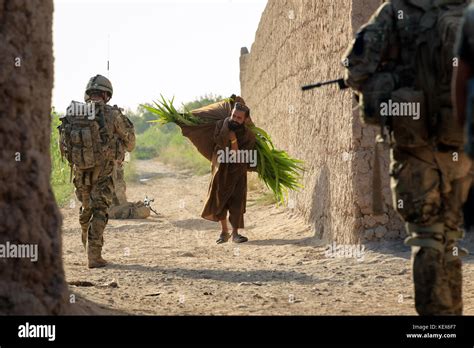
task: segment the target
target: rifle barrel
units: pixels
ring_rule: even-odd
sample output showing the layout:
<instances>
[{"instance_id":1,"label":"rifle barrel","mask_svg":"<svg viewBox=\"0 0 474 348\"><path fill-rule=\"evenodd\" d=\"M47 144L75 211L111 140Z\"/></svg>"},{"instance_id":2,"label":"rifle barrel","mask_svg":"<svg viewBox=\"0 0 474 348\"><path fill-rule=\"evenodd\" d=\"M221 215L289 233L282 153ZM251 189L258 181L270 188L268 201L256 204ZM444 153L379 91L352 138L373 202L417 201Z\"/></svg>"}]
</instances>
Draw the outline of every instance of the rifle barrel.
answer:
<instances>
[{"instance_id":1,"label":"rifle barrel","mask_svg":"<svg viewBox=\"0 0 474 348\"><path fill-rule=\"evenodd\" d=\"M343 79L336 79L334 80L326 81L308 85L303 86L300 88L304 91L312 89L321 87L327 85L334 84L338 84L338 85L340 89L344 89L346 87Z\"/></svg>"}]
</instances>

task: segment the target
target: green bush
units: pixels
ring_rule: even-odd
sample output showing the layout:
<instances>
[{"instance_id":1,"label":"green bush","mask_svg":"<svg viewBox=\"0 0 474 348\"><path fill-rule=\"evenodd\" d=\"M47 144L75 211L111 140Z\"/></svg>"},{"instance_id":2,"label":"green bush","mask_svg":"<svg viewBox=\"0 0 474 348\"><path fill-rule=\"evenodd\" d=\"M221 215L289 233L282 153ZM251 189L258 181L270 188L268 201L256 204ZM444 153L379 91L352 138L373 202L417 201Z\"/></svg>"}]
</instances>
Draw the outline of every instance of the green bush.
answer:
<instances>
[{"instance_id":1,"label":"green bush","mask_svg":"<svg viewBox=\"0 0 474 348\"><path fill-rule=\"evenodd\" d=\"M177 132L172 135L169 144L166 148L165 147L159 157L164 163L170 164L180 168L188 169L199 175L207 174L210 170L210 162L198 152L192 143L186 138L182 136L181 132Z\"/></svg>"},{"instance_id":2,"label":"green bush","mask_svg":"<svg viewBox=\"0 0 474 348\"><path fill-rule=\"evenodd\" d=\"M138 159L149 159L157 157L160 153L162 149L166 147L169 143L172 136L172 132L167 132L163 130L156 127L150 127L143 133L137 135L136 143L136 147L134 151L134 156Z\"/></svg>"},{"instance_id":3,"label":"green bush","mask_svg":"<svg viewBox=\"0 0 474 348\"><path fill-rule=\"evenodd\" d=\"M162 126L153 126L149 128L143 133L137 136L136 147L133 153L133 157L137 159L145 159L158 158L165 163L181 168L191 170L199 175L204 174L209 172L210 165L209 161L202 156L195 148L189 140L182 135L179 127L173 124Z\"/></svg>"}]
</instances>

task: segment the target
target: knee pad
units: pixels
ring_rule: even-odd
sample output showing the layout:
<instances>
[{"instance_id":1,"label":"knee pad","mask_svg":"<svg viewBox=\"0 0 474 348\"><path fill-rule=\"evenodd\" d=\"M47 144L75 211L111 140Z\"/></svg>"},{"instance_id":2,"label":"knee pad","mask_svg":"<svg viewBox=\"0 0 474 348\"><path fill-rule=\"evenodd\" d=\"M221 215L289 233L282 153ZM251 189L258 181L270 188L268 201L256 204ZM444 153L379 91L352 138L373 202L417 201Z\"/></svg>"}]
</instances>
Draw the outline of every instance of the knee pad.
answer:
<instances>
[{"instance_id":1,"label":"knee pad","mask_svg":"<svg viewBox=\"0 0 474 348\"><path fill-rule=\"evenodd\" d=\"M460 229L455 230L448 230L446 233L446 237L447 241L445 250L446 256L446 260L449 262L469 255L469 251L467 249L463 248L458 245L458 241L464 238L464 230Z\"/></svg>"},{"instance_id":2,"label":"knee pad","mask_svg":"<svg viewBox=\"0 0 474 348\"><path fill-rule=\"evenodd\" d=\"M407 223L406 228L409 236L405 240L405 244L409 246L423 248L431 248L437 250L443 254L445 250L446 246L445 238L444 233L444 223L437 223L433 225L429 226L421 226L411 223Z\"/></svg>"}]
</instances>

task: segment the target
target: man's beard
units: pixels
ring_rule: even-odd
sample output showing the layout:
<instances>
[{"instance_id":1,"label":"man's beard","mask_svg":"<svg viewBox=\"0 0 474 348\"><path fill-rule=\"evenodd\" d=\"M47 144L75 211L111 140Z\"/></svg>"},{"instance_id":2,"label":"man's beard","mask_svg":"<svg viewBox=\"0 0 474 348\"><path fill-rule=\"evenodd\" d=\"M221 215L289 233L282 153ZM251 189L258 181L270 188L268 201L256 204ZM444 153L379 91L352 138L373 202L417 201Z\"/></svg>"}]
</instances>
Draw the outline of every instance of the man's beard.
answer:
<instances>
[{"instance_id":1,"label":"man's beard","mask_svg":"<svg viewBox=\"0 0 474 348\"><path fill-rule=\"evenodd\" d=\"M228 124L228 128L233 131L236 131L243 128L244 126L243 124L239 124L238 122L231 120Z\"/></svg>"}]
</instances>

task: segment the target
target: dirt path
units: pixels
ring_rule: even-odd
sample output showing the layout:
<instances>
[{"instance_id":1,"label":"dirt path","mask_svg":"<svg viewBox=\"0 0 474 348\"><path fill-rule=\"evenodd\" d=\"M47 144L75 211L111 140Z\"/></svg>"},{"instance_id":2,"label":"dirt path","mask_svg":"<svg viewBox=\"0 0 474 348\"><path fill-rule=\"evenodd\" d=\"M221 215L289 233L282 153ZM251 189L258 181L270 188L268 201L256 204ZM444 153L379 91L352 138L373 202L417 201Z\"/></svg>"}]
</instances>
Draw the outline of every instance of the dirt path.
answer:
<instances>
[{"instance_id":1,"label":"dirt path","mask_svg":"<svg viewBox=\"0 0 474 348\"><path fill-rule=\"evenodd\" d=\"M105 269L87 270L85 256L80 239L80 229L77 216L78 206L63 208L63 253L67 279L69 283L84 282L81 286L70 286L72 293L96 303L100 308L133 314L177 315L181 314L206 315L325 315L387 315L391 314L414 315L409 253L400 243L394 243L367 247L362 261L351 258L329 258L325 256L326 245L314 238L314 231L297 216L293 216L279 208L258 203L259 192L250 192L246 220L247 227L243 234L249 237L250 243L238 245L230 243L223 245L215 245L219 232L217 224L205 221L199 217L208 184L208 176L198 177L185 172L177 172L155 160L137 162L141 182L128 187L129 200L142 200L145 195L155 198L155 207L161 215L144 220L110 220L105 233L104 257L112 264ZM474 256L467 258L464 274L465 314L474 315Z\"/></svg>"}]
</instances>

